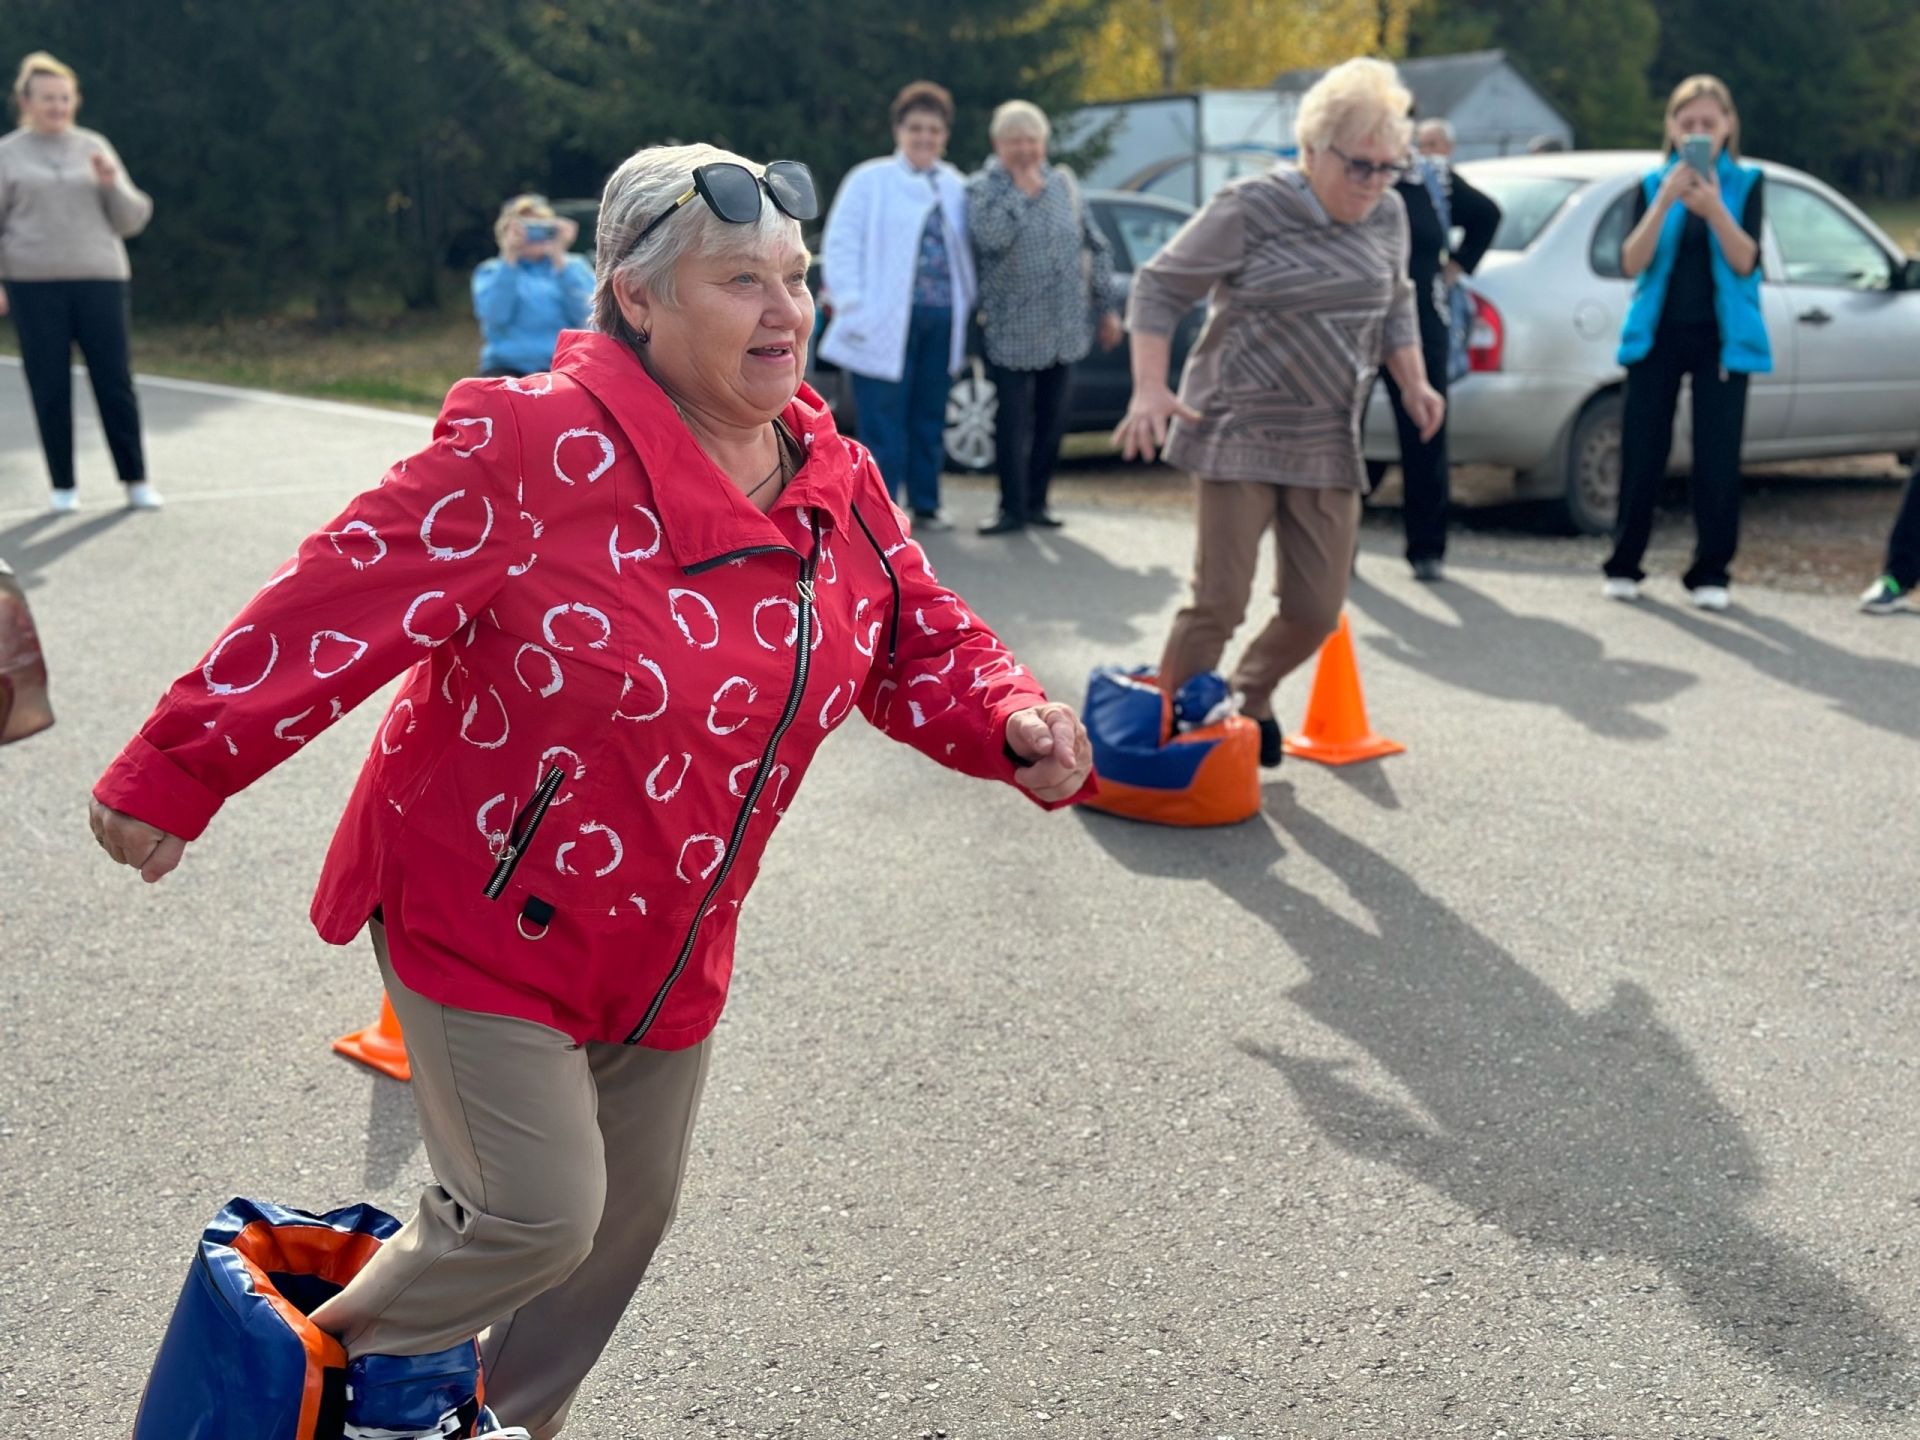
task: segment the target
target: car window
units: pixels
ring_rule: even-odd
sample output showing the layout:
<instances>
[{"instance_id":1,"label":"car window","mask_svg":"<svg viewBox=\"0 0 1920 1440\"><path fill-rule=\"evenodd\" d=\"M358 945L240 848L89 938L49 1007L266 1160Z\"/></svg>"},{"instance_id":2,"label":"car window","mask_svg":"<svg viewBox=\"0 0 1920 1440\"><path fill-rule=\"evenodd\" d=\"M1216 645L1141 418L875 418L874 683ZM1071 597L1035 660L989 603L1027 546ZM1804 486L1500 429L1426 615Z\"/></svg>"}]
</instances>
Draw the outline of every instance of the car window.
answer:
<instances>
[{"instance_id":1,"label":"car window","mask_svg":"<svg viewBox=\"0 0 1920 1440\"><path fill-rule=\"evenodd\" d=\"M1501 207L1502 217L1489 248L1495 251L1522 251L1534 242L1569 197L1586 183L1578 180L1534 175L1490 174L1472 177L1475 185L1494 199Z\"/></svg>"},{"instance_id":2,"label":"car window","mask_svg":"<svg viewBox=\"0 0 1920 1440\"><path fill-rule=\"evenodd\" d=\"M1622 260L1624 242L1634 223L1634 211L1640 188L1637 184L1625 190L1607 209L1595 230L1590 248L1590 261L1595 274L1605 278L1625 278Z\"/></svg>"},{"instance_id":3,"label":"car window","mask_svg":"<svg viewBox=\"0 0 1920 1440\"><path fill-rule=\"evenodd\" d=\"M1891 285L1893 265L1880 245L1843 212L1821 196L1791 183L1769 183L1766 206L1785 264L1786 283L1864 290L1885 290Z\"/></svg>"},{"instance_id":4,"label":"car window","mask_svg":"<svg viewBox=\"0 0 1920 1440\"><path fill-rule=\"evenodd\" d=\"M1185 222L1187 217L1183 214L1154 207L1122 203L1107 206L1111 228L1121 241L1121 252L1116 258L1116 267L1129 272L1137 271L1163 247Z\"/></svg>"}]
</instances>

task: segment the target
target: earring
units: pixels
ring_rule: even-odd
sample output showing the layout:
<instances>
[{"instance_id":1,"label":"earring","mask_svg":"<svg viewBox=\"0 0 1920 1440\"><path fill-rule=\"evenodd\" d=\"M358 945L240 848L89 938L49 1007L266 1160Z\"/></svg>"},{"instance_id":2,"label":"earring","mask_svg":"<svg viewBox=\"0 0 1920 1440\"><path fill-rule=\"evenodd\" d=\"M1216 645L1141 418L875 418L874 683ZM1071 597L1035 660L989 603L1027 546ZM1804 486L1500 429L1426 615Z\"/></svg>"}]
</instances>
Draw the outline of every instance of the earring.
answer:
<instances>
[{"instance_id":1,"label":"earring","mask_svg":"<svg viewBox=\"0 0 1920 1440\"><path fill-rule=\"evenodd\" d=\"M635 336L637 343L644 345L650 343L650 331L636 331Z\"/></svg>"}]
</instances>

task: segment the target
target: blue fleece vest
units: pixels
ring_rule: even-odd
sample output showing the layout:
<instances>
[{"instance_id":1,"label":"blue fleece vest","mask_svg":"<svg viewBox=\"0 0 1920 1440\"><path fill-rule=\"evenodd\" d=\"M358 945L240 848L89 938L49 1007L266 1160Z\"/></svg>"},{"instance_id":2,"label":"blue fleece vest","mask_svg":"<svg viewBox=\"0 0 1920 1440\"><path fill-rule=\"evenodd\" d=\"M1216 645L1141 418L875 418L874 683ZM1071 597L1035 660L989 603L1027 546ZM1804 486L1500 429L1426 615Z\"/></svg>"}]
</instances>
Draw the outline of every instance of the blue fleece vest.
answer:
<instances>
[{"instance_id":1,"label":"blue fleece vest","mask_svg":"<svg viewBox=\"0 0 1920 1440\"><path fill-rule=\"evenodd\" d=\"M1731 373L1763 374L1772 371L1771 351L1760 302L1760 265L1744 277L1736 273L1726 260L1717 238L1708 230L1722 368ZM1665 219L1652 263L1639 275L1616 357L1623 366L1643 360L1652 348L1688 211L1676 203ZM1736 218L1743 215L1747 198L1759 175L1758 168L1739 165L1723 149L1715 167L1725 205ZM1679 160L1672 155L1663 167L1648 174L1641 183L1650 209L1666 176Z\"/></svg>"}]
</instances>

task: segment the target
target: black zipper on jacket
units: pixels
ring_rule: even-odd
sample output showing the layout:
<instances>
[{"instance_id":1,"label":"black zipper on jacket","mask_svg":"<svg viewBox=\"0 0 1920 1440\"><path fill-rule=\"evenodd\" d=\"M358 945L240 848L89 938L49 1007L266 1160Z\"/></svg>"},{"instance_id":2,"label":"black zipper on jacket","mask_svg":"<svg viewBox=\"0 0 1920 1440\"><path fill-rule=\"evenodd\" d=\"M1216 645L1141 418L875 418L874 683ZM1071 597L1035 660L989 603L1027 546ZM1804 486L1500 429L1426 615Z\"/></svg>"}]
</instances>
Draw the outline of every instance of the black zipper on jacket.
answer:
<instances>
[{"instance_id":1,"label":"black zipper on jacket","mask_svg":"<svg viewBox=\"0 0 1920 1440\"><path fill-rule=\"evenodd\" d=\"M791 547L782 545L763 545L748 547L682 568L687 577L701 574L720 566L757 555L773 553L788 553L799 557L799 552Z\"/></svg>"},{"instance_id":2,"label":"black zipper on jacket","mask_svg":"<svg viewBox=\"0 0 1920 1440\"><path fill-rule=\"evenodd\" d=\"M896 663L897 643L901 604L901 591L896 573L884 549L879 543L855 504L851 507L853 516L879 560L890 584L893 602L889 627L887 664L890 668Z\"/></svg>"},{"instance_id":3,"label":"black zipper on jacket","mask_svg":"<svg viewBox=\"0 0 1920 1440\"><path fill-rule=\"evenodd\" d=\"M501 847L495 851L496 864L484 888L485 898L495 901L505 889L552 803L564 778L564 767L555 766L543 777L527 807L515 818Z\"/></svg>"},{"instance_id":4,"label":"black zipper on jacket","mask_svg":"<svg viewBox=\"0 0 1920 1440\"><path fill-rule=\"evenodd\" d=\"M819 516L812 514L809 520L813 543L811 550L802 560L796 588L800 603L796 624L794 673L784 709L768 740L759 765L743 799L729 839L712 880L695 913L684 942L669 973L652 1000L642 1018L625 1039L627 1045L637 1044L651 1027L690 960L703 921L735 863L758 800L774 767L778 746L797 717L810 668L811 639L814 622L814 581L820 554Z\"/></svg>"}]
</instances>

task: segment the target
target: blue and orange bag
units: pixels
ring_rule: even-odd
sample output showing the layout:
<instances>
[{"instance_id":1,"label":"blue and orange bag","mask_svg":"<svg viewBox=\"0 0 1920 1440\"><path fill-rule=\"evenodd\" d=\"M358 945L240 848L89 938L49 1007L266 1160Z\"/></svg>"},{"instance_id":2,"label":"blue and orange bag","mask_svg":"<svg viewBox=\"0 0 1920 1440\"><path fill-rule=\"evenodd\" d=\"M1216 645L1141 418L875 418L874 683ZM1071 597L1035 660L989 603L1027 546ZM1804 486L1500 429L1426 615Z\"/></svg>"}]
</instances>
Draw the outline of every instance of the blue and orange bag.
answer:
<instances>
[{"instance_id":1,"label":"blue and orange bag","mask_svg":"<svg viewBox=\"0 0 1920 1440\"><path fill-rule=\"evenodd\" d=\"M1175 826L1206 826L1239 823L1260 811L1259 736L1256 722L1238 713L1174 734L1172 703L1157 684L1155 669L1106 666L1091 672L1083 719L1090 738L1100 790L1087 806L1127 818Z\"/></svg>"},{"instance_id":2,"label":"blue and orange bag","mask_svg":"<svg viewBox=\"0 0 1920 1440\"><path fill-rule=\"evenodd\" d=\"M342 1433L347 1356L338 1341L315 1326L308 1315L352 1279L401 1223L376 1207L360 1204L317 1215L236 1197L207 1226L154 1364L135 1421L132 1440L326 1440Z\"/></svg>"}]
</instances>

